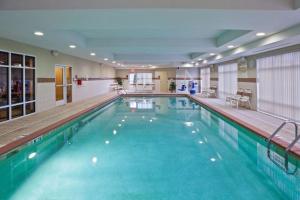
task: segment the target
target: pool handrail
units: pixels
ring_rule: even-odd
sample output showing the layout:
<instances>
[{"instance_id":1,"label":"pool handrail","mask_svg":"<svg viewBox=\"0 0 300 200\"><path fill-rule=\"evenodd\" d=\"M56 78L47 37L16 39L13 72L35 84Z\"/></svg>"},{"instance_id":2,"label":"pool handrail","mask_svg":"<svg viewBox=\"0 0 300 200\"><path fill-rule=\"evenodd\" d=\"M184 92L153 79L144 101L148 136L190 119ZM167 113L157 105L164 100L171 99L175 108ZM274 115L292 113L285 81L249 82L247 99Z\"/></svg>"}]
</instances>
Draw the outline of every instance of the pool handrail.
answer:
<instances>
[{"instance_id":1,"label":"pool handrail","mask_svg":"<svg viewBox=\"0 0 300 200\"><path fill-rule=\"evenodd\" d=\"M297 170L297 168L292 172L293 173L289 172L288 158L288 154L289 152L298 141L300 139L300 135L298 135L298 124L294 121L284 121L274 132L267 140L267 154L270 160L274 162L277 166L282 166L273 161L273 160L271 157L270 152L271 142L274 137L278 134L280 130L286 126L287 124L291 124L294 125L295 129L295 137L293 141L285 148L284 158L285 158L284 168L286 172L286 173L291 174L295 174Z\"/></svg>"}]
</instances>

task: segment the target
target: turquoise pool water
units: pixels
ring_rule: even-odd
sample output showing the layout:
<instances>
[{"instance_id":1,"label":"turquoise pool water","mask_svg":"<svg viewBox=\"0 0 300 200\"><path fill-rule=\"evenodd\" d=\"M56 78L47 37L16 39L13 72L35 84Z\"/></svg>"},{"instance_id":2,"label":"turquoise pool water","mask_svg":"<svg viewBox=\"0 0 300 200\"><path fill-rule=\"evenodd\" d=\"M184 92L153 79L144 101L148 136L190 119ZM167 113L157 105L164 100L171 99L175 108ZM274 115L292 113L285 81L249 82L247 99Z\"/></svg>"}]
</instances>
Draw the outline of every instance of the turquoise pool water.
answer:
<instances>
[{"instance_id":1,"label":"turquoise pool water","mask_svg":"<svg viewBox=\"0 0 300 200\"><path fill-rule=\"evenodd\" d=\"M266 157L266 142L261 138L184 97L157 97L155 98L125 98L117 100L104 108L95 111L57 129L48 134L25 145L19 149L2 156L0 160L0 199L41 200L55 199L72 200L80 199L123 200L178 200L253 199L257 200L290 199L300 199L299 183L299 173L288 175ZM274 157L281 158L279 154L272 152Z\"/></svg>"}]
</instances>

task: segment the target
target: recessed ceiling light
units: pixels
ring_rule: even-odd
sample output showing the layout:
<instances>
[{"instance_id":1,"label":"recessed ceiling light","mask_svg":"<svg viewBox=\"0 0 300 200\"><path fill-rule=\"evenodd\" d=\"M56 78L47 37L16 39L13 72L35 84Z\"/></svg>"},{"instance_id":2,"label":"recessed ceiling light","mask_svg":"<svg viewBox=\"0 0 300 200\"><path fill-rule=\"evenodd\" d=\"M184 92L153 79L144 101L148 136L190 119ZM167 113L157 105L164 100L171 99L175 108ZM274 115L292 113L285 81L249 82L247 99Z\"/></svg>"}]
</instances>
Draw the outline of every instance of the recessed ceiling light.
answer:
<instances>
[{"instance_id":1,"label":"recessed ceiling light","mask_svg":"<svg viewBox=\"0 0 300 200\"><path fill-rule=\"evenodd\" d=\"M119 66L121 66L121 64L119 63L116 64Z\"/></svg>"},{"instance_id":2,"label":"recessed ceiling light","mask_svg":"<svg viewBox=\"0 0 300 200\"><path fill-rule=\"evenodd\" d=\"M213 56L215 55L215 53L211 53L208 55Z\"/></svg>"},{"instance_id":3,"label":"recessed ceiling light","mask_svg":"<svg viewBox=\"0 0 300 200\"><path fill-rule=\"evenodd\" d=\"M218 55L216 58L216 60L218 60L222 58L222 55Z\"/></svg>"},{"instance_id":4,"label":"recessed ceiling light","mask_svg":"<svg viewBox=\"0 0 300 200\"><path fill-rule=\"evenodd\" d=\"M199 57L198 61L202 61L204 59L200 58Z\"/></svg>"},{"instance_id":5,"label":"recessed ceiling light","mask_svg":"<svg viewBox=\"0 0 300 200\"><path fill-rule=\"evenodd\" d=\"M195 66L199 66L199 65L198 61L196 64L195 62Z\"/></svg>"},{"instance_id":6,"label":"recessed ceiling light","mask_svg":"<svg viewBox=\"0 0 300 200\"><path fill-rule=\"evenodd\" d=\"M105 62L106 61L110 60L108 58L104 58Z\"/></svg>"},{"instance_id":7,"label":"recessed ceiling light","mask_svg":"<svg viewBox=\"0 0 300 200\"><path fill-rule=\"evenodd\" d=\"M227 48L231 49L235 47L234 45L228 45Z\"/></svg>"},{"instance_id":8,"label":"recessed ceiling light","mask_svg":"<svg viewBox=\"0 0 300 200\"><path fill-rule=\"evenodd\" d=\"M69 48L73 48L72 49L76 48L76 45L69 45Z\"/></svg>"},{"instance_id":9,"label":"recessed ceiling light","mask_svg":"<svg viewBox=\"0 0 300 200\"><path fill-rule=\"evenodd\" d=\"M203 64L205 64L209 61L205 60L204 59Z\"/></svg>"},{"instance_id":10,"label":"recessed ceiling light","mask_svg":"<svg viewBox=\"0 0 300 200\"><path fill-rule=\"evenodd\" d=\"M33 35L40 36L44 36L44 33L39 31L37 31L33 33L35 34Z\"/></svg>"},{"instance_id":11,"label":"recessed ceiling light","mask_svg":"<svg viewBox=\"0 0 300 200\"><path fill-rule=\"evenodd\" d=\"M260 36L265 36L267 34L263 32L259 32L255 34L257 35L255 36L262 37Z\"/></svg>"},{"instance_id":12,"label":"recessed ceiling light","mask_svg":"<svg viewBox=\"0 0 300 200\"><path fill-rule=\"evenodd\" d=\"M112 61L113 64L117 63L115 62L117 61Z\"/></svg>"},{"instance_id":13,"label":"recessed ceiling light","mask_svg":"<svg viewBox=\"0 0 300 200\"><path fill-rule=\"evenodd\" d=\"M181 66L183 67L193 67L193 64L189 63L186 63Z\"/></svg>"},{"instance_id":14,"label":"recessed ceiling light","mask_svg":"<svg viewBox=\"0 0 300 200\"><path fill-rule=\"evenodd\" d=\"M95 56L97 55L93 52L91 52L90 54L91 56Z\"/></svg>"}]
</instances>

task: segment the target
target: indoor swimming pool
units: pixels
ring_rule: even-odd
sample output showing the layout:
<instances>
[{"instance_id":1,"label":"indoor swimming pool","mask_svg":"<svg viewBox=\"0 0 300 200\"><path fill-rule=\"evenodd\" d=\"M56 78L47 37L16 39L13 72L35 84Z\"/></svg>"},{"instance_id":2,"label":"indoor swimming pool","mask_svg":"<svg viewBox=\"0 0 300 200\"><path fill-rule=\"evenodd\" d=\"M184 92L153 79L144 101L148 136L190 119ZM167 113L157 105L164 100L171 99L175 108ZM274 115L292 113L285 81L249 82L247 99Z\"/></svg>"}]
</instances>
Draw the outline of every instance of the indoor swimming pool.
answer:
<instances>
[{"instance_id":1,"label":"indoor swimming pool","mask_svg":"<svg viewBox=\"0 0 300 200\"><path fill-rule=\"evenodd\" d=\"M28 200L53 199L74 200L78 199L125 200L167 200L250 199L258 200L263 199L289 199L293 200L300 199L300 177L296 168L298 160L290 155L291 167L295 173L289 174L273 163L267 156L266 143L264 139L208 109L185 97L124 97L80 117L27 144L0 157L0 199ZM282 160L281 152L274 147L271 155L274 160Z\"/></svg>"}]
</instances>

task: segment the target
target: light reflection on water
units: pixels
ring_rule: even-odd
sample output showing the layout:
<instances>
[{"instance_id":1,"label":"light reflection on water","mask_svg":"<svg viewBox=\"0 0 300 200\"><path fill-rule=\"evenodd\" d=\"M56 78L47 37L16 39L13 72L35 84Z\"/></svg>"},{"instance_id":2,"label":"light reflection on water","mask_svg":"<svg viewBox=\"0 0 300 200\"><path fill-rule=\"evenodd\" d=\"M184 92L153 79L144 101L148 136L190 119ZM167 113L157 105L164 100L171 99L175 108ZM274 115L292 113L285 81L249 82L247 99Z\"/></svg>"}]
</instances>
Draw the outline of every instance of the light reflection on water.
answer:
<instances>
[{"instance_id":1,"label":"light reflection on water","mask_svg":"<svg viewBox=\"0 0 300 200\"><path fill-rule=\"evenodd\" d=\"M94 195L101 193L101 199L118 199L141 196L150 199L208 199L214 199L218 193L224 195L224 199L236 199L240 197L247 199L300 199L299 190L299 173L292 175L288 175L268 159L264 140L254 135L248 131L185 98L134 98L122 99L112 104L103 110L98 111L53 131L49 134L42 137L17 150L3 156L0 161L0 199L7 199L11 197L15 199L30 199L34 195L41 198L72 198L83 199L85 190L90 190L89 199L93 199ZM39 190L31 190L35 185L40 185ZM59 169L57 174L44 175ZM71 186L63 182L72 180ZM51 180L55 180L49 185L45 184ZM63 178L71 175L71 179ZM247 197L241 196L250 193ZM133 106L136 111L132 112Z\"/></svg>"}]
</instances>

